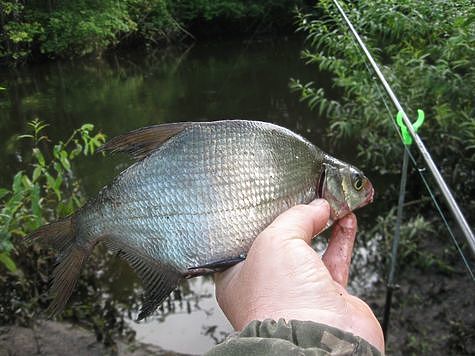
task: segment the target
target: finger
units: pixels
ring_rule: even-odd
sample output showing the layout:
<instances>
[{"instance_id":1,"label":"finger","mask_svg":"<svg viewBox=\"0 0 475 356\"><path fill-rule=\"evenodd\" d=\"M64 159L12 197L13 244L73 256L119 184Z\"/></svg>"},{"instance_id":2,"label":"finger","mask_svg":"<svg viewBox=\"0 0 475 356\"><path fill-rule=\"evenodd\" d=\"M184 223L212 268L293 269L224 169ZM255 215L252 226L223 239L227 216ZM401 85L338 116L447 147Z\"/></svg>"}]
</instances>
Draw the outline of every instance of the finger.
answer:
<instances>
[{"instance_id":1,"label":"finger","mask_svg":"<svg viewBox=\"0 0 475 356\"><path fill-rule=\"evenodd\" d=\"M298 205L291 208L276 218L261 234L264 236L278 236L285 239L301 238L310 244L312 238L322 230L323 230L329 218L330 210L328 202L323 199L317 199L306 205Z\"/></svg>"},{"instance_id":2,"label":"finger","mask_svg":"<svg viewBox=\"0 0 475 356\"><path fill-rule=\"evenodd\" d=\"M348 281L351 258L356 234L357 224L355 215L351 213L338 221L334 227L330 238L328 246L322 258L333 279L338 283L344 287L346 287Z\"/></svg>"}]
</instances>

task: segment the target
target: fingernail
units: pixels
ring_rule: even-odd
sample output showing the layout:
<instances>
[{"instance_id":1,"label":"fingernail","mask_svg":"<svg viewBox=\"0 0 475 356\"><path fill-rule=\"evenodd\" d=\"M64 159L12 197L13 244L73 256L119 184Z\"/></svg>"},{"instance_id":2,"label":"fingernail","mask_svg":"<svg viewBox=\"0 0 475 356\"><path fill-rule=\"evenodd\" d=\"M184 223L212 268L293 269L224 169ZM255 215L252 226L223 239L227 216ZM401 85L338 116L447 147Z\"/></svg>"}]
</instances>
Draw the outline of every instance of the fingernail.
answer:
<instances>
[{"instance_id":1,"label":"fingernail","mask_svg":"<svg viewBox=\"0 0 475 356\"><path fill-rule=\"evenodd\" d=\"M344 228L354 228L356 225L356 218L354 214L349 214L339 220L338 224Z\"/></svg>"},{"instance_id":2,"label":"fingernail","mask_svg":"<svg viewBox=\"0 0 475 356\"><path fill-rule=\"evenodd\" d=\"M326 200L324 199L316 199L309 203L309 205L318 206L323 206L323 205L327 204Z\"/></svg>"}]
</instances>

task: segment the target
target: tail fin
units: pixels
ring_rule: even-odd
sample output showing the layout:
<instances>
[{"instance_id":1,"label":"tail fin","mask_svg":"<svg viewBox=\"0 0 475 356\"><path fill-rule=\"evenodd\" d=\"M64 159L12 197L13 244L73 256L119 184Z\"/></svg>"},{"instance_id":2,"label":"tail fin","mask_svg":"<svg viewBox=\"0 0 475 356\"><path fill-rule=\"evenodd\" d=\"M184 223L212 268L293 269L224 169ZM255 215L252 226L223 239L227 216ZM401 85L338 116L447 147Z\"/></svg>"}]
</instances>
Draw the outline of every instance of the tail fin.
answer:
<instances>
[{"instance_id":1,"label":"tail fin","mask_svg":"<svg viewBox=\"0 0 475 356\"><path fill-rule=\"evenodd\" d=\"M70 297L75 286L80 273L81 268L91 251L89 247L76 245L76 232L73 215L56 222L41 227L37 230L26 237L25 239L27 243L32 243L37 241L43 245L54 248L58 254L58 262L53 272L52 278L52 282L49 293L54 298L47 310L48 317L52 317L61 311Z\"/></svg>"},{"instance_id":2,"label":"tail fin","mask_svg":"<svg viewBox=\"0 0 475 356\"><path fill-rule=\"evenodd\" d=\"M58 251L62 251L67 249L71 246L75 239L73 224L73 217L72 215L63 219L43 226L25 237L25 242L30 245L34 242L38 242L45 247L51 247Z\"/></svg>"}]
</instances>

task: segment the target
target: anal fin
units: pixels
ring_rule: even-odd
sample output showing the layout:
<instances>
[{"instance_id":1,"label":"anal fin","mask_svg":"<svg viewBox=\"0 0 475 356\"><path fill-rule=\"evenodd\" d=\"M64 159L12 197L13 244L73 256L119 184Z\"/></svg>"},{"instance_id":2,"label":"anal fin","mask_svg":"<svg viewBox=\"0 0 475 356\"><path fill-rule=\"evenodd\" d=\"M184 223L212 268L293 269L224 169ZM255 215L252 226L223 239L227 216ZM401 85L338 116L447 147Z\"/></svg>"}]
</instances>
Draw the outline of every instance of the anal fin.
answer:
<instances>
[{"instance_id":1,"label":"anal fin","mask_svg":"<svg viewBox=\"0 0 475 356\"><path fill-rule=\"evenodd\" d=\"M138 322L153 313L178 285L180 280L183 278L182 274L159 263L135 253L131 250L127 249L119 249L115 248L117 255L125 259L138 275L142 281L145 292L144 301L137 319Z\"/></svg>"}]
</instances>

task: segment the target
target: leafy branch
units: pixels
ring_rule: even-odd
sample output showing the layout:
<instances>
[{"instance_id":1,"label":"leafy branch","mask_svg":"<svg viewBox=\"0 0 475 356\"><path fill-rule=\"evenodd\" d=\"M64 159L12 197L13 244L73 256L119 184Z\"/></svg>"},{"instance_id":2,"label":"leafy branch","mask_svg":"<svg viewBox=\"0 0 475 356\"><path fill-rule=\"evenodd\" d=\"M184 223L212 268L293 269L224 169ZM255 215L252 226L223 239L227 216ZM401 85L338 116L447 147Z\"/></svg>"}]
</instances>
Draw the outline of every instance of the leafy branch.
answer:
<instances>
[{"instance_id":1,"label":"leafy branch","mask_svg":"<svg viewBox=\"0 0 475 356\"><path fill-rule=\"evenodd\" d=\"M42 144L51 142L46 133L47 124L37 119L28 123L29 133L17 136L20 141L28 140L32 142L31 161L25 169L16 173L10 188L0 187L0 262L12 272L17 268L11 257L14 246L12 242L15 236L22 237L42 225L45 221L49 221L69 214L82 205L83 200L78 183L74 178L71 162L80 155L86 156L94 153L96 149L104 143L105 135L101 133L93 134L94 126L90 124L85 124L75 130L65 142L61 141L51 146Z\"/></svg>"}]
</instances>

